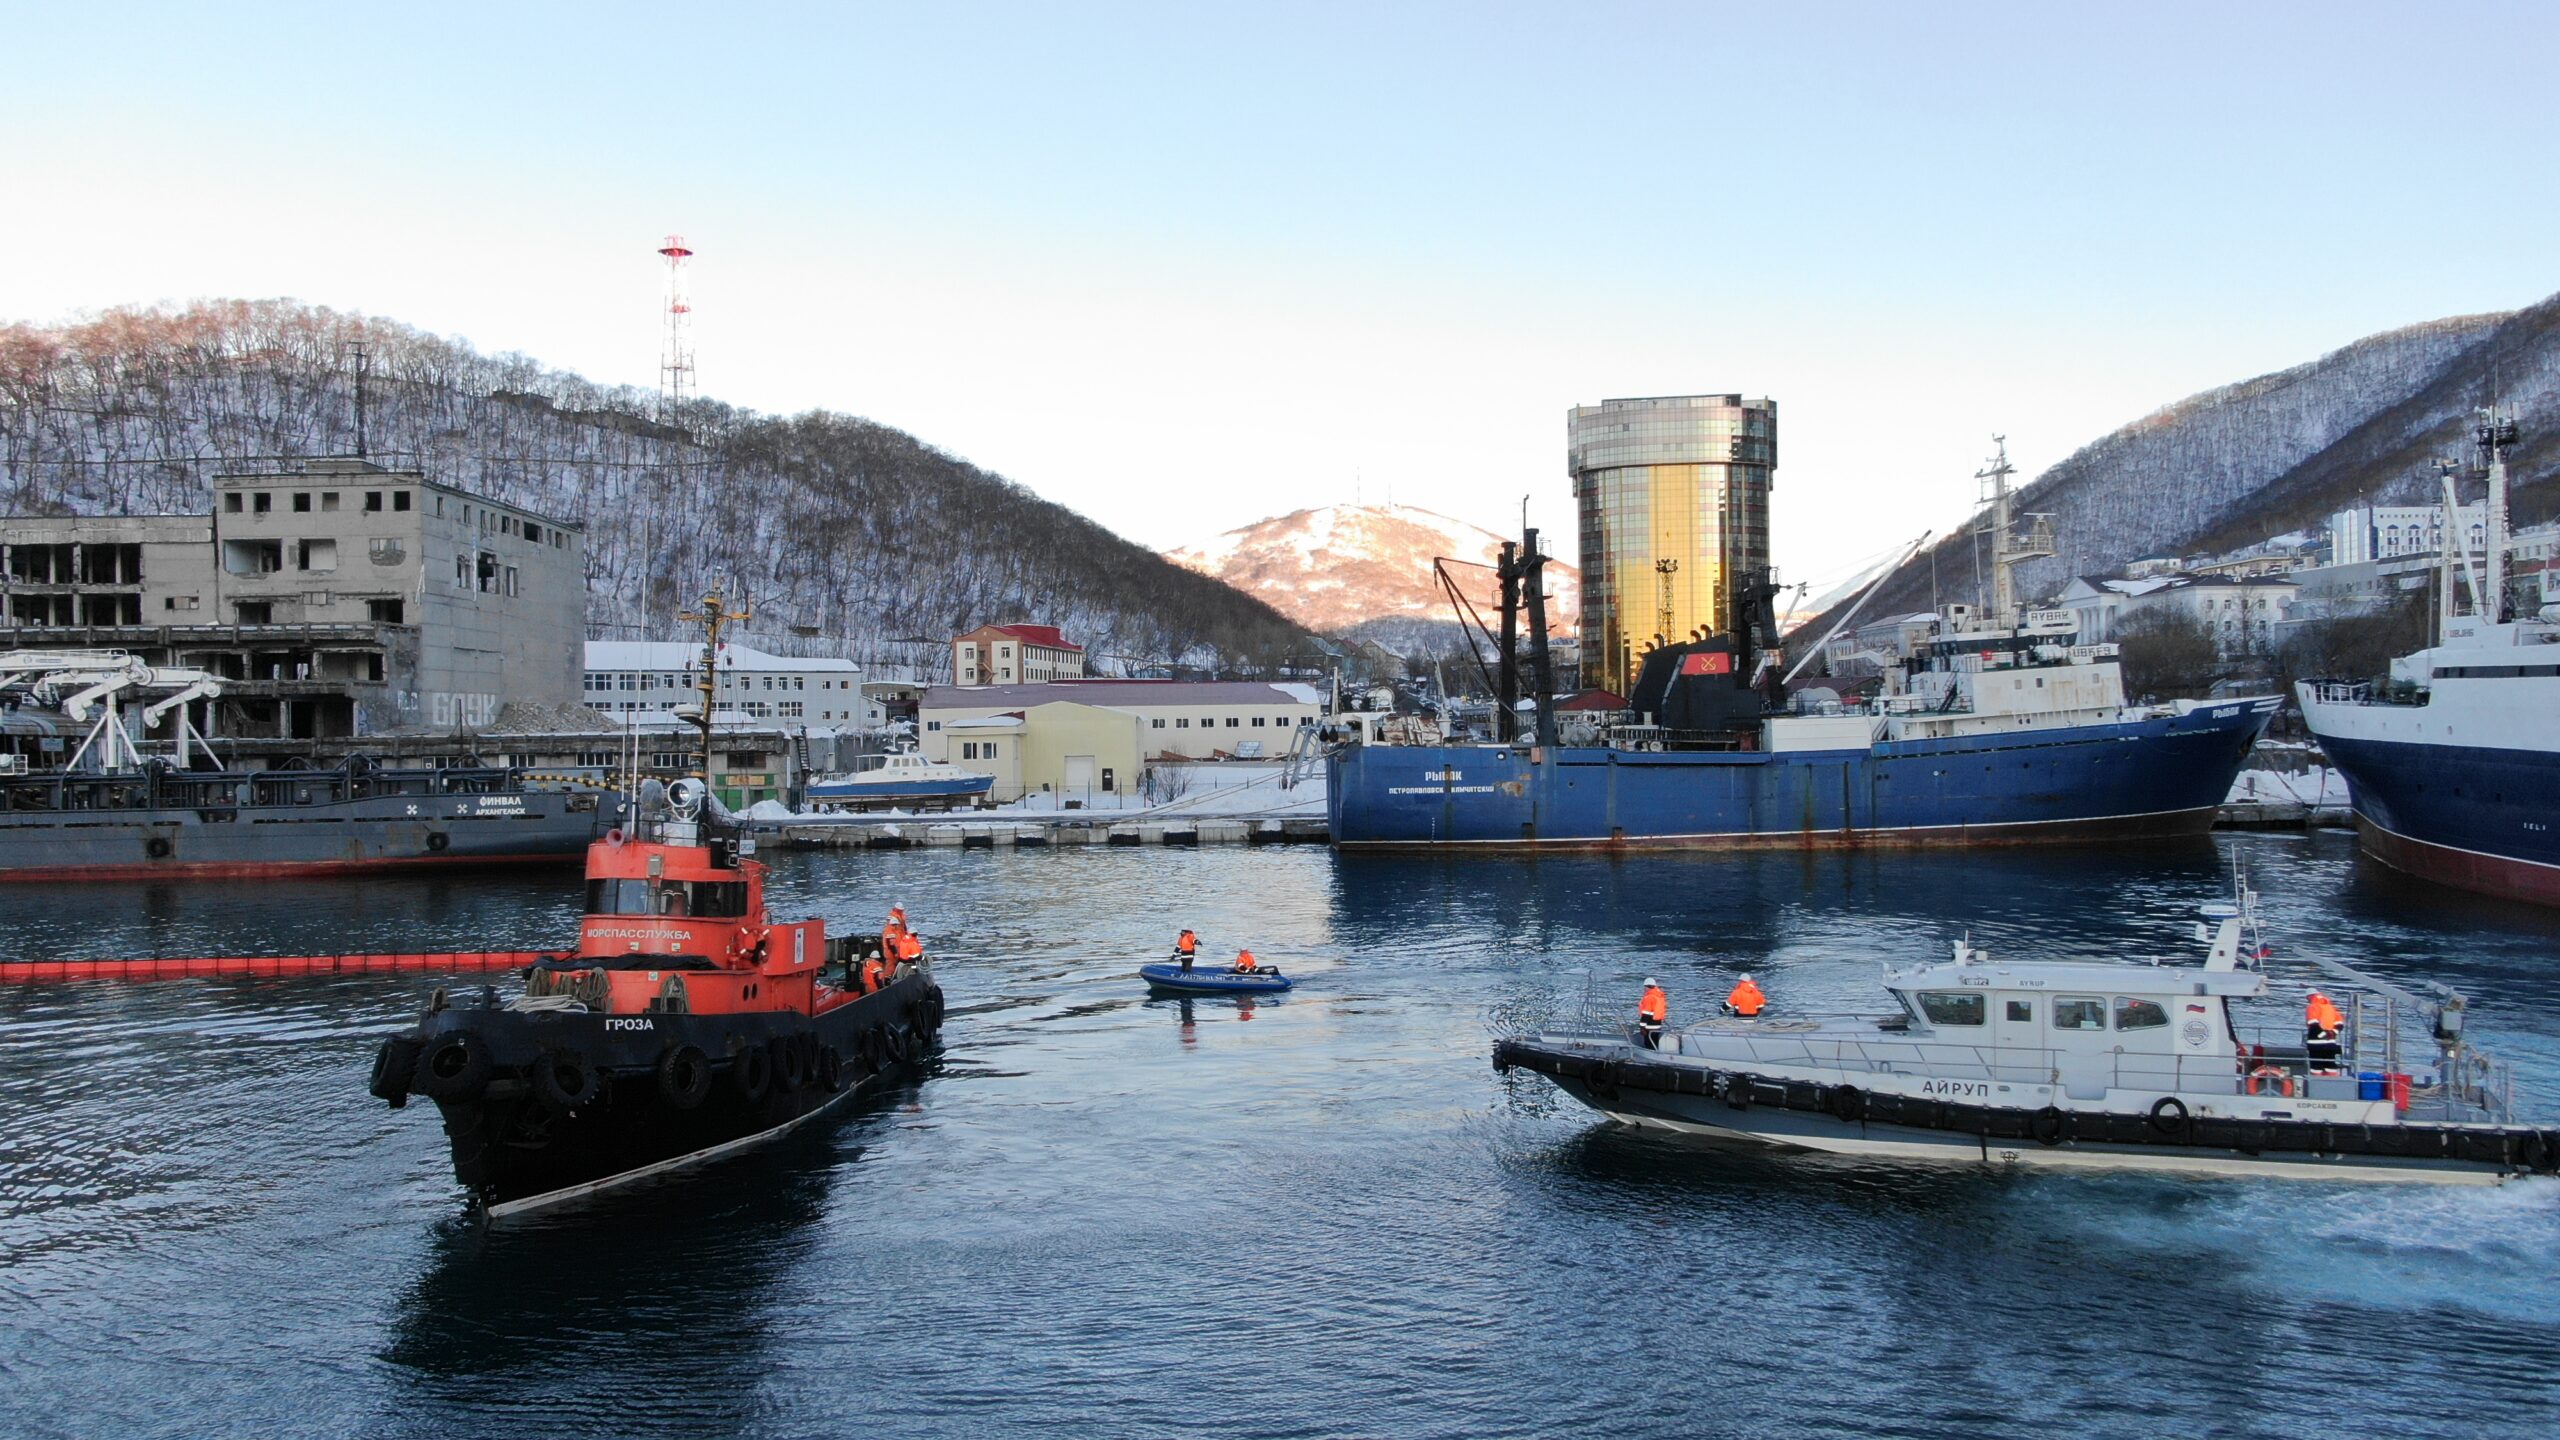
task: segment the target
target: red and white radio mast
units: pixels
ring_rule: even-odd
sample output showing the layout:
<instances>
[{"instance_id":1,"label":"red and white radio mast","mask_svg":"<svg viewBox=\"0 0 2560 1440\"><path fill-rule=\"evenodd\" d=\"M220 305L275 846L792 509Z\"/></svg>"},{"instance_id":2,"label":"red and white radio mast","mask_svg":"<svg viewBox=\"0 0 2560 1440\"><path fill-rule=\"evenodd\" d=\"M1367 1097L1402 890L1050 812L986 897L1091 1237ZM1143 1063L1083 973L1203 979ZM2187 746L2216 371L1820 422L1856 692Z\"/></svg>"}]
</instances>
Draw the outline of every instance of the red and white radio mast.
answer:
<instances>
[{"instance_id":1,"label":"red and white radio mast","mask_svg":"<svg viewBox=\"0 0 2560 1440\"><path fill-rule=\"evenodd\" d=\"M694 386L694 362L690 336L691 307L687 279L687 264L694 253L679 235L668 235L657 253L666 260L665 333L661 362L660 419L673 420Z\"/></svg>"}]
</instances>

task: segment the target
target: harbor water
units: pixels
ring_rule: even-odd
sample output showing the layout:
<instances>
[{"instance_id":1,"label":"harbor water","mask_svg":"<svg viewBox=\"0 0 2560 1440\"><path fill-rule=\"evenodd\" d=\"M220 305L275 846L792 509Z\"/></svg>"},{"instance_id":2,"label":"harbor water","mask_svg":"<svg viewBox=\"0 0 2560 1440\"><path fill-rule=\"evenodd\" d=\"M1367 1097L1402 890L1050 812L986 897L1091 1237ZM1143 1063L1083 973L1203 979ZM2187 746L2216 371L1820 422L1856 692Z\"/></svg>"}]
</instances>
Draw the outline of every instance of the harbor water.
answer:
<instances>
[{"instance_id":1,"label":"harbor water","mask_svg":"<svg viewBox=\"0 0 2560 1440\"><path fill-rule=\"evenodd\" d=\"M2560 1182L2413 1188L1938 1168L1735 1154L1624 1132L1487 1056L1497 1030L1632 1002L1647 973L1696 1016L1747 968L1782 1008L1874 1007L1878 965L1939 957L1963 934L1995 953L2192 957L2191 919L2246 864L2277 951L2351 959L2389 978L2441 977L2472 995L2471 1030L2551 1112L2560 1104L2560 918L2406 883L2358 858L2348 835L2235 835L2160 849L1542 858L1356 857L1313 848L822 852L773 855L773 910L866 931L903 902L951 1000L944 1054L930 1078L759 1152L582 1207L489 1228L464 1216L432 1105L392 1112L363 1093L375 1037L410 1020L434 982L418 976L0 986L0 1430L14 1436L1376 1435L2456 1436L2560 1434ZM245 886L0 887L0 959L540 947L571 937L578 889L571 873ZM1221 957L1246 944L1300 982L1267 1000L1150 1000L1132 976L1187 924Z\"/></svg>"}]
</instances>

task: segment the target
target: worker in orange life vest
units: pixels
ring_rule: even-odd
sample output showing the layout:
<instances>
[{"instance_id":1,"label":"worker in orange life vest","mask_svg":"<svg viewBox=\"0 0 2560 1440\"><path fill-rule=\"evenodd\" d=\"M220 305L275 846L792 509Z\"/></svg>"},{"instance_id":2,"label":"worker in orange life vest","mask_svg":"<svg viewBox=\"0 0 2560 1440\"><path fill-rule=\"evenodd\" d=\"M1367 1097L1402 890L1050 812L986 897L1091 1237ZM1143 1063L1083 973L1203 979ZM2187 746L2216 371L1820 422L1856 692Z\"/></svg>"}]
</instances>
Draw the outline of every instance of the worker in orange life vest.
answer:
<instances>
[{"instance_id":1,"label":"worker in orange life vest","mask_svg":"<svg viewBox=\"0 0 2560 1440\"><path fill-rule=\"evenodd\" d=\"M1725 1014L1746 1018L1757 1018L1766 1006L1766 997L1750 976L1746 973L1733 988L1723 1004Z\"/></svg>"},{"instance_id":2,"label":"worker in orange life vest","mask_svg":"<svg viewBox=\"0 0 2560 1440\"><path fill-rule=\"evenodd\" d=\"M923 949L920 938L911 931L901 930L897 938L895 950L891 958L893 977L897 970L917 963L922 959Z\"/></svg>"},{"instance_id":3,"label":"worker in orange life vest","mask_svg":"<svg viewBox=\"0 0 2560 1440\"><path fill-rule=\"evenodd\" d=\"M876 952L867 957L862 964L860 974L860 992L867 994L877 991L885 984L888 973L888 961Z\"/></svg>"},{"instance_id":4,"label":"worker in orange life vest","mask_svg":"<svg viewBox=\"0 0 2560 1440\"><path fill-rule=\"evenodd\" d=\"M2344 1015L2324 993L2315 990L2307 997L2305 1031L2307 1058L2313 1073L2338 1074L2341 1057Z\"/></svg>"},{"instance_id":5,"label":"worker in orange life vest","mask_svg":"<svg viewBox=\"0 0 2560 1440\"><path fill-rule=\"evenodd\" d=\"M1638 1007L1638 1025L1640 1037L1646 1048L1659 1048L1660 1037L1667 1022L1668 1008L1667 995L1655 978L1647 977Z\"/></svg>"},{"instance_id":6,"label":"worker in orange life vest","mask_svg":"<svg viewBox=\"0 0 2560 1440\"><path fill-rule=\"evenodd\" d=\"M1179 963L1182 972L1187 973L1192 969L1197 953L1199 942L1193 929L1185 928L1178 937L1174 947L1174 954Z\"/></svg>"},{"instance_id":7,"label":"worker in orange life vest","mask_svg":"<svg viewBox=\"0 0 2560 1440\"><path fill-rule=\"evenodd\" d=\"M1249 949L1240 950L1236 959L1234 968L1237 973L1254 973L1260 968L1256 959Z\"/></svg>"},{"instance_id":8,"label":"worker in orange life vest","mask_svg":"<svg viewBox=\"0 0 2560 1440\"><path fill-rule=\"evenodd\" d=\"M892 906L881 930L881 947L883 954L894 958L895 952L892 936L906 930L906 915L902 907Z\"/></svg>"}]
</instances>

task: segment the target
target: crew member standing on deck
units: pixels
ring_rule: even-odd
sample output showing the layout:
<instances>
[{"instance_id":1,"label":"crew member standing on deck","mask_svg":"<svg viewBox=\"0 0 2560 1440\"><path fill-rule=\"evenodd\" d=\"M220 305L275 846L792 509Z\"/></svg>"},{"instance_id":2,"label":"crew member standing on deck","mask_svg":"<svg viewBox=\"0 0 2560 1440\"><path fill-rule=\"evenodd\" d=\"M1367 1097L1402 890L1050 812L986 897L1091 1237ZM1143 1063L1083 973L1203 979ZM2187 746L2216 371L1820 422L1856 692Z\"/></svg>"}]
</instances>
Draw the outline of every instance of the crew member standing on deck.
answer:
<instances>
[{"instance_id":1,"label":"crew member standing on deck","mask_svg":"<svg viewBox=\"0 0 2560 1440\"><path fill-rule=\"evenodd\" d=\"M920 962L923 952L921 940L914 932L902 929L897 938L896 949L891 959L893 978L897 971Z\"/></svg>"},{"instance_id":2,"label":"crew member standing on deck","mask_svg":"<svg viewBox=\"0 0 2560 1440\"><path fill-rule=\"evenodd\" d=\"M1725 1014L1754 1020L1761 1014L1767 1003L1765 995L1748 974L1743 974L1723 1003L1722 1009Z\"/></svg>"},{"instance_id":3,"label":"crew member standing on deck","mask_svg":"<svg viewBox=\"0 0 2560 1440\"><path fill-rule=\"evenodd\" d=\"M2306 1050L2310 1068L2314 1074L2337 1074L2340 1066L2344 1016L2322 991L2313 990L2307 998L2305 1030Z\"/></svg>"},{"instance_id":4,"label":"crew member standing on deck","mask_svg":"<svg viewBox=\"0 0 2560 1440\"><path fill-rule=\"evenodd\" d=\"M881 932L881 948L884 955L894 959L895 955L894 936L906 930L906 915L902 907L892 905Z\"/></svg>"},{"instance_id":5,"label":"crew member standing on deck","mask_svg":"<svg viewBox=\"0 0 2560 1440\"><path fill-rule=\"evenodd\" d=\"M1648 977L1639 1002L1638 1023L1640 1038L1647 1049L1658 1049L1661 1035L1667 1022L1668 1008L1667 995L1656 979Z\"/></svg>"},{"instance_id":6,"label":"crew member standing on deck","mask_svg":"<svg viewBox=\"0 0 2560 1440\"><path fill-rule=\"evenodd\" d=\"M1184 928L1178 937L1174 947L1174 954L1183 973L1188 973L1192 970L1199 944L1196 934L1192 929Z\"/></svg>"},{"instance_id":7,"label":"crew member standing on deck","mask_svg":"<svg viewBox=\"0 0 2560 1440\"><path fill-rule=\"evenodd\" d=\"M860 972L860 991L865 994L876 992L886 983L889 963L880 952L874 952L863 960Z\"/></svg>"}]
</instances>

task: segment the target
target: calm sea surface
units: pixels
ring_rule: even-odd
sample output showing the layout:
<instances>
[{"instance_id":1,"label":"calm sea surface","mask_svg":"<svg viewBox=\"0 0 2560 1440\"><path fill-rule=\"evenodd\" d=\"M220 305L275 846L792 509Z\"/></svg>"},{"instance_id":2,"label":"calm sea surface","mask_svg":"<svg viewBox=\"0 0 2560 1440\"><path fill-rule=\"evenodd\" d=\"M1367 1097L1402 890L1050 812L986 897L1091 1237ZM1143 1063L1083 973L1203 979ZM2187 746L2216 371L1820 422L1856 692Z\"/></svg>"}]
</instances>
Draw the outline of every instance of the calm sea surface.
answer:
<instances>
[{"instance_id":1,"label":"calm sea surface","mask_svg":"<svg viewBox=\"0 0 2560 1440\"><path fill-rule=\"evenodd\" d=\"M2186 953L2191 916L2244 860L2263 891L2276 945L2451 980L2474 995L2473 1030L2560 1109L2560 921L2397 882L2335 836L2229 838L2171 850L1454 861L1339 857L1320 849L778 855L774 907L868 930L898 900L926 935L952 1004L944 1057L930 1079L766 1151L550 1219L490 1229L464 1218L431 1105L392 1112L363 1093L374 1038L413 1016L429 978L0 987L0 1432L12 1436L1226 1435L2539 1435L2560 1434L2560 1182L2455 1190L2049 1175L1733 1157L1614 1130L1524 1072L1500 1079L1486 1063L1495 1028L1573 1011L1589 986L1625 1005L1649 971L1694 1015L1747 966L1782 1005L1871 1006L1878 964L1937 956L1960 934L2007 953ZM559 878L0 890L0 959L556 945L573 930L572 886ZM1224 954L1245 943L1301 978L1295 993L1266 1003L1148 1001L1132 973L1187 923Z\"/></svg>"}]
</instances>

